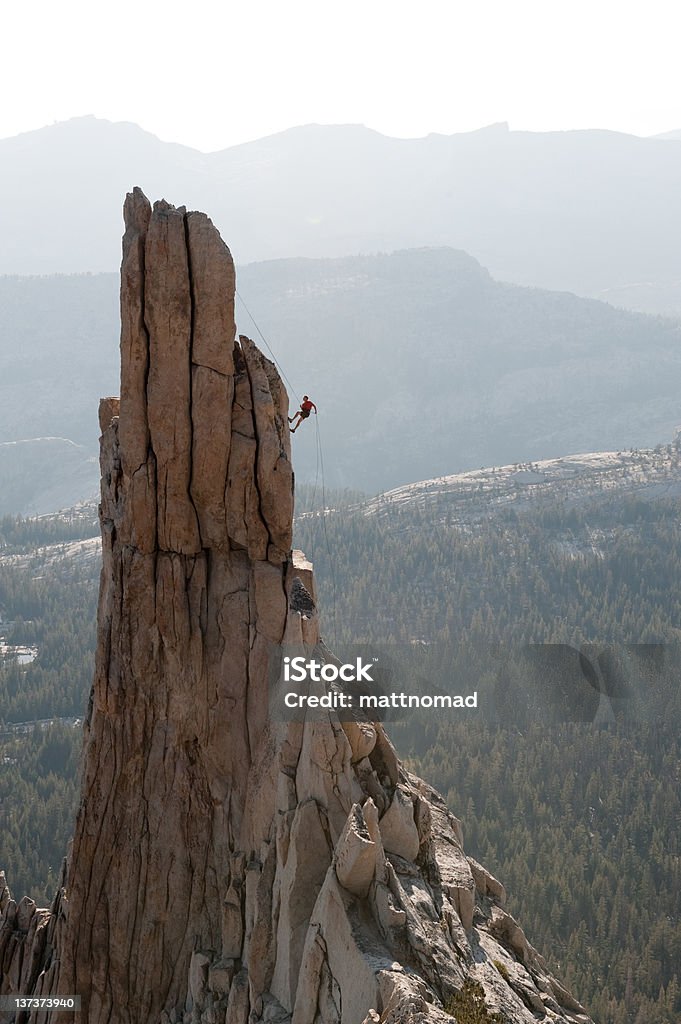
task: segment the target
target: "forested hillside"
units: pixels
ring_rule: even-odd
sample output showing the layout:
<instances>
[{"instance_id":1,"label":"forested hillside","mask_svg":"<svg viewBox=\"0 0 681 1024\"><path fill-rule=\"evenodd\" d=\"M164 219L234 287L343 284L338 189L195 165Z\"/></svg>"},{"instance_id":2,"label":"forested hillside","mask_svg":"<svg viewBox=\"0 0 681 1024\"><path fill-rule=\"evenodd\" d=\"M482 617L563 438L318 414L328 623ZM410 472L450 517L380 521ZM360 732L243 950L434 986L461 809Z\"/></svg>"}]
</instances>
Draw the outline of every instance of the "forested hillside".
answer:
<instances>
[{"instance_id":1,"label":"forested hillside","mask_svg":"<svg viewBox=\"0 0 681 1024\"><path fill-rule=\"evenodd\" d=\"M429 507L383 507L379 515L354 494L324 494L331 511L322 516L320 488L300 494L296 542L314 559L327 640L339 642L370 638L419 644L425 650L449 651L452 685L484 683L499 650L514 652L528 642L652 644L667 653L666 671L638 676L640 701L599 726L590 718L537 719L532 707L506 707L504 722L491 723L482 715L466 719L424 711L389 722L388 729L403 757L443 792L464 825L467 850L494 871L507 886L511 911L522 920L530 940L545 953L601 1024L677 1024L681 1010L681 741L678 730L681 702L676 644L681 640L681 533L677 500L599 499L576 507L560 500L546 500L525 511L497 508L493 514L465 524L450 515L441 497ZM0 771L0 798L7 827L0 835L0 858L14 890L48 898L71 830L80 729L70 719L84 714L90 682L97 566L73 543L74 523L52 526L63 556L45 573L46 552L35 549L48 539L33 526L6 519L1 527L9 552L0 569L0 608L8 641L35 643L39 657L27 667L6 660L0 669L0 705L4 722ZM16 723L56 715L68 720L23 734ZM17 556L29 544L34 553Z\"/></svg>"},{"instance_id":2,"label":"forested hillside","mask_svg":"<svg viewBox=\"0 0 681 1024\"><path fill-rule=\"evenodd\" d=\"M578 508L549 501L525 514L501 510L474 525L449 525L446 504L441 499L425 510L410 506L367 515L363 508L301 520L296 540L314 559L328 633L347 639L368 637L443 644L451 656L450 672L458 693L491 670L500 648L512 657L518 646L527 642L585 644L666 644L671 669L639 680L638 698L608 725L566 719L552 724L513 704L506 704L506 724L489 725L483 716L456 720L439 712L417 711L388 726L400 752L410 754L412 767L439 788L463 822L468 851L504 879L512 911L525 925L529 940L552 955L556 966L601 1024L677 1024L681 1010L681 763L679 666L681 650L681 529L678 500L651 502L632 497Z\"/></svg>"},{"instance_id":3,"label":"forested hillside","mask_svg":"<svg viewBox=\"0 0 681 1024\"><path fill-rule=\"evenodd\" d=\"M99 561L73 555L79 540L90 538L98 529L91 510L72 517L22 521L8 516L0 521L0 647L33 646L38 657L25 665L10 653L0 656L0 816L4 825L0 831L0 862L7 867L15 893L32 893L43 902L51 897L73 825L76 795L76 776L82 738L82 722L92 678Z\"/></svg>"}]
</instances>

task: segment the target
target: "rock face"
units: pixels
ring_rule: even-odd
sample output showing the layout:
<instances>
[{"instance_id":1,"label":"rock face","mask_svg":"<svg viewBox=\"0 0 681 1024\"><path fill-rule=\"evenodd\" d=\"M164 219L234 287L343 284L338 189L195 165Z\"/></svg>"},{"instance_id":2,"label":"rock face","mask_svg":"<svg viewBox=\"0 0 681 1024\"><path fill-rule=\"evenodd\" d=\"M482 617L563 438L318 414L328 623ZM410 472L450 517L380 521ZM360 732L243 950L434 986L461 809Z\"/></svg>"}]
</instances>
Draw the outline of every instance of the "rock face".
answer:
<instances>
[{"instance_id":1,"label":"rock face","mask_svg":"<svg viewBox=\"0 0 681 1024\"><path fill-rule=\"evenodd\" d=\"M62 884L49 911L13 899L0 877L0 976L2 992L80 994L87 1024L285 1024L344 1024L453 1021L446 1007L469 979L482 986L488 1008L507 1021L590 1021L583 1009L552 977L504 906L504 887L463 851L461 827L435 791L403 768L380 723L340 723L331 711L322 720L277 724L268 714L268 658L271 645L319 643L313 568L292 546L293 486L287 396L276 369L247 337L234 341L234 264L207 216L148 201L137 188L126 199L121 292L121 395L100 403L103 555L95 676L85 730L81 801Z\"/></svg>"}]
</instances>

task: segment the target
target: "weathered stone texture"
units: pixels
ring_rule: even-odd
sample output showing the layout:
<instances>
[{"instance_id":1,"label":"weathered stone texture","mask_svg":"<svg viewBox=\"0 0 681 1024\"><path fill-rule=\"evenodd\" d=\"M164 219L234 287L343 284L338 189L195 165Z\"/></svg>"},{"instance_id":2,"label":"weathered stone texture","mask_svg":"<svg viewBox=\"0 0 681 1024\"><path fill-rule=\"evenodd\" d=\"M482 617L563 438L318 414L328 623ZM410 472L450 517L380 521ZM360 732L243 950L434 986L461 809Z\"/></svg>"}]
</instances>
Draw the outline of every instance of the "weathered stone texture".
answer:
<instances>
[{"instance_id":1,"label":"weathered stone texture","mask_svg":"<svg viewBox=\"0 0 681 1024\"><path fill-rule=\"evenodd\" d=\"M515 921L501 907L506 896L500 882L464 854L461 827L434 790L404 770L380 723L338 721L334 714L301 723L279 724L268 715L268 658L271 645L285 642L327 656L319 635L312 565L292 550L293 479L286 393L275 367L247 337L235 341L233 265L229 251L206 216L159 202L152 208L137 188L126 200L121 293L121 398L104 400L100 409L103 555L95 675L85 733L81 799L68 864L49 912L13 899L0 873L0 990L81 994L87 1024L390 1024L445 1023L447 1001L469 975L483 984L490 1009L505 1012L507 1020L589 1021L579 1004L553 979ZM506 964L508 983L493 964Z\"/></svg>"}]
</instances>

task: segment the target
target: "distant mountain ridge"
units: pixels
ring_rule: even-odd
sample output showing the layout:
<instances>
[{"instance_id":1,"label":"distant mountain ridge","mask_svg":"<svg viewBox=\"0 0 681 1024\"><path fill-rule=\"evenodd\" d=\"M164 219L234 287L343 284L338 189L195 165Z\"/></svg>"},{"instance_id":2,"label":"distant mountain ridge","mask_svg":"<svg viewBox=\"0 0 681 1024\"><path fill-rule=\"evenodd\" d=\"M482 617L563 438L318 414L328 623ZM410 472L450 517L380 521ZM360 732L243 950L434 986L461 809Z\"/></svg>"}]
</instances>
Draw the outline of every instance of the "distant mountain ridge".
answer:
<instances>
[{"instance_id":1,"label":"distant mountain ridge","mask_svg":"<svg viewBox=\"0 0 681 1024\"><path fill-rule=\"evenodd\" d=\"M65 438L43 437L10 442L0 442L0 516L10 514L41 515L68 507L82 499L92 501L97 495L98 461L95 452Z\"/></svg>"},{"instance_id":2,"label":"distant mountain ridge","mask_svg":"<svg viewBox=\"0 0 681 1024\"><path fill-rule=\"evenodd\" d=\"M681 329L676 322L629 313L572 295L500 284L468 254L447 248L428 248L385 255L323 260L301 259L270 261L238 268L238 290L298 397L309 392L321 412L295 434L295 464L298 480L374 493L414 480L518 460L528 461L583 451L652 445L671 436L681 419ZM97 489L97 395L117 393L118 287L116 275L0 279L0 442L59 435L83 447L80 456L89 485L63 497L64 505L89 497ZM40 497L75 474L72 449L43 459L36 479L22 460L2 473L26 484L26 491L4 491L4 511L41 513L55 510ZM241 301L237 301L238 332L259 336ZM324 479L316 446L319 427Z\"/></svg>"},{"instance_id":3,"label":"distant mountain ridge","mask_svg":"<svg viewBox=\"0 0 681 1024\"><path fill-rule=\"evenodd\" d=\"M681 436L678 432L674 441L651 449L632 449L614 452L600 451L482 469L422 481L390 490L365 503L363 507L367 514L376 515L403 507L416 507L442 513L449 522L470 526L482 522L487 523L499 512L502 516L509 511L524 512L550 502L558 502L565 508L622 500L625 496L646 501L678 498L681 494Z\"/></svg>"},{"instance_id":4,"label":"distant mountain ridge","mask_svg":"<svg viewBox=\"0 0 681 1024\"><path fill-rule=\"evenodd\" d=\"M0 212L0 228L4 242L0 273L36 274L115 271L120 260L121 198L135 184L172 202L182 195L190 206L209 205L238 263L299 256L330 257L444 245L467 250L499 278L527 285L578 292L652 312L681 313L681 191L681 148L664 139L647 139L604 131L537 133L509 131L504 124L454 136L430 135L421 139L392 139L359 125L307 125L211 154L163 142L133 124L80 118L0 141L0 186L7 199Z\"/></svg>"},{"instance_id":5,"label":"distant mountain ridge","mask_svg":"<svg viewBox=\"0 0 681 1024\"><path fill-rule=\"evenodd\" d=\"M679 129L653 135L652 138L665 140L669 140L676 141L681 140L681 129Z\"/></svg>"}]
</instances>

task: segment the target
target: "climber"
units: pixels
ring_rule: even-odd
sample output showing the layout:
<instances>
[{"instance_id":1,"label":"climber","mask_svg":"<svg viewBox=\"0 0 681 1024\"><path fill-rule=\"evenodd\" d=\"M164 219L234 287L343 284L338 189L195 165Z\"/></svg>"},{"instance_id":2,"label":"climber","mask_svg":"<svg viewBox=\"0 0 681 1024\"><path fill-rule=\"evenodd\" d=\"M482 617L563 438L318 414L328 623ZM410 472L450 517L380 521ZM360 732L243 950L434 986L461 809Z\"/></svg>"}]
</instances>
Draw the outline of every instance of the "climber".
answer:
<instances>
[{"instance_id":1,"label":"climber","mask_svg":"<svg viewBox=\"0 0 681 1024\"><path fill-rule=\"evenodd\" d=\"M311 401L307 395L304 395L300 408L295 414L294 417L288 417L289 423L295 423L295 426L291 427L291 433L294 433L303 420L309 418L312 408L317 415L317 409L315 404Z\"/></svg>"}]
</instances>

